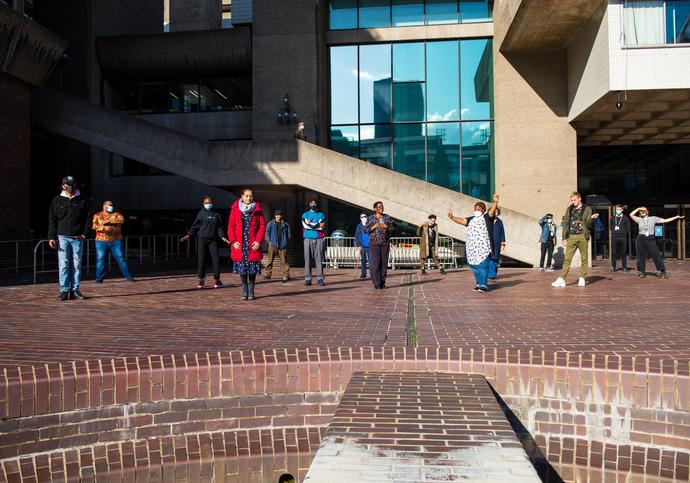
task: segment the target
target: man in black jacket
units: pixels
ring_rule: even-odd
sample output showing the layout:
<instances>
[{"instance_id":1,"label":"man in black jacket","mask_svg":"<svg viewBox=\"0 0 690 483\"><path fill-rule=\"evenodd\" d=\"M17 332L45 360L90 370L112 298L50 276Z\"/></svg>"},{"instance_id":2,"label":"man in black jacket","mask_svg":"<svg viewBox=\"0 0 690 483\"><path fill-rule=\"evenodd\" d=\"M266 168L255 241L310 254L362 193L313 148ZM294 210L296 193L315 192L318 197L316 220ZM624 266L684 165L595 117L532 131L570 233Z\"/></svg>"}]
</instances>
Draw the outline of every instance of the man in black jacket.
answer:
<instances>
[{"instance_id":1,"label":"man in black jacket","mask_svg":"<svg viewBox=\"0 0 690 483\"><path fill-rule=\"evenodd\" d=\"M203 288L205 284L205 274L206 257L207 249L210 254L213 266L215 282L214 288L222 287L223 285L220 279L220 269L218 253L218 238L229 245L229 241L225 236L223 224L219 214L213 211L213 200L208 196L203 199L203 207L198 213L187 235L181 238L181 241L187 241L190 237L197 236L198 264L198 275L199 279L198 288Z\"/></svg>"},{"instance_id":2,"label":"man in black jacket","mask_svg":"<svg viewBox=\"0 0 690 483\"><path fill-rule=\"evenodd\" d=\"M621 257L623 272L629 272L627 265L627 261L628 241L631 227L629 218L623 214L624 206L618 203L615 207L615 214L610 218L609 225L611 244L611 272L616 272L617 258Z\"/></svg>"},{"instance_id":3,"label":"man in black jacket","mask_svg":"<svg viewBox=\"0 0 690 483\"><path fill-rule=\"evenodd\" d=\"M88 223L90 212L90 200L81 195L72 176L65 176L62 181L62 193L53 198L49 210L49 217L48 237L50 247L58 250L58 261L60 292L57 300L64 301L73 298L81 300L85 298L80 290L81 268L81 263L83 251L83 242L88 231Z\"/></svg>"}]
</instances>

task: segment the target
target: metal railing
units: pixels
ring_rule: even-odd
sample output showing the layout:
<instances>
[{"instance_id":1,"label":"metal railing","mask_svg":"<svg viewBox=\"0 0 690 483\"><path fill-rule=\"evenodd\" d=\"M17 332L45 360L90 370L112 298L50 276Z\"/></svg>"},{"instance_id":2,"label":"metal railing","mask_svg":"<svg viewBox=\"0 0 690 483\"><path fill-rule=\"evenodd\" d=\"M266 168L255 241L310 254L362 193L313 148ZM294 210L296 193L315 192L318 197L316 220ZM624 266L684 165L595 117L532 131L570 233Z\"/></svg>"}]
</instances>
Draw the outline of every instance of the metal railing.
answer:
<instances>
[{"instance_id":1,"label":"metal railing","mask_svg":"<svg viewBox=\"0 0 690 483\"><path fill-rule=\"evenodd\" d=\"M180 242L181 234L169 234L134 236L123 236L123 256L130 263L138 261L139 265L173 259L190 258L196 255L196 237L191 238L186 242ZM33 280L35 285L39 274L57 272L58 268L57 250L47 248L48 240L44 239L38 241L33 248ZM89 273L96 265L96 247L94 239L85 239L84 244L84 252L82 256L82 269ZM108 254L108 268L111 269L112 257Z\"/></svg>"},{"instance_id":2,"label":"metal railing","mask_svg":"<svg viewBox=\"0 0 690 483\"><path fill-rule=\"evenodd\" d=\"M325 248L324 265L335 269L343 267L358 267L361 262L359 247L355 247L355 237L325 237ZM408 267L420 265L419 237L393 237L390 241L391 246L388 264L391 268ZM455 268L464 263L465 259L465 245L449 237L440 237L437 254L441 265L446 268L451 267Z\"/></svg>"}]
</instances>

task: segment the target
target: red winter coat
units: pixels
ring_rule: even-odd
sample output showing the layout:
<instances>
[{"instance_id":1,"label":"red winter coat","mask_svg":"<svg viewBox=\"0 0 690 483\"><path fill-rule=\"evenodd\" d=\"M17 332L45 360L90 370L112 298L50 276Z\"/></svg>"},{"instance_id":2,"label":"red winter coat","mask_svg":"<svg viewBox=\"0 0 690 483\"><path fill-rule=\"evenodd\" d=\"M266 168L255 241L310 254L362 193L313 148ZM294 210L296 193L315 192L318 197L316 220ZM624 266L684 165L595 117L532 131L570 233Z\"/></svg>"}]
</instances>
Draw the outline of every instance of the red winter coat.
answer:
<instances>
[{"instance_id":1,"label":"red winter coat","mask_svg":"<svg viewBox=\"0 0 690 483\"><path fill-rule=\"evenodd\" d=\"M231 207L228 226L228 237L231 247L231 259L236 262L242 262L242 256L242 215L239 206L239 199ZM250 225L250 233L249 237L250 251L248 259L249 262L260 262L263 256L261 247L255 250L251 248L252 242L257 242L261 244L265 235L265 222L262 209L260 204L256 201L256 206L252 214ZM240 243L240 248L235 248L233 245L236 241Z\"/></svg>"}]
</instances>

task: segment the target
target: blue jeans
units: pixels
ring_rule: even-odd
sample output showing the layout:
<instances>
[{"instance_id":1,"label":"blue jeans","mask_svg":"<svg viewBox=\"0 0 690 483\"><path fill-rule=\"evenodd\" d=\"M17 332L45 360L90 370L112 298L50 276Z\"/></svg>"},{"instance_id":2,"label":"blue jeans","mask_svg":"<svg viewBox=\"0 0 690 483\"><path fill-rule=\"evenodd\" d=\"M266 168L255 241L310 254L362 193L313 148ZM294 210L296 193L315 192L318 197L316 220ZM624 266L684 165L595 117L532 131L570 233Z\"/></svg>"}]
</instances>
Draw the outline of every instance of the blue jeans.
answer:
<instances>
[{"instance_id":1,"label":"blue jeans","mask_svg":"<svg viewBox=\"0 0 690 483\"><path fill-rule=\"evenodd\" d=\"M497 277L498 265L499 259L489 258L488 278L491 279L496 279Z\"/></svg>"},{"instance_id":2,"label":"blue jeans","mask_svg":"<svg viewBox=\"0 0 690 483\"><path fill-rule=\"evenodd\" d=\"M368 247L360 247L361 267L361 276L364 277L366 276L367 268L368 257L369 251Z\"/></svg>"},{"instance_id":3,"label":"blue jeans","mask_svg":"<svg viewBox=\"0 0 690 483\"><path fill-rule=\"evenodd\" d=\"M83 241L76 238L58 235L58 263L60 291L63 292L75 291L79 289L81 276L81 264L83 252Z\"/></svg>"},{"instance_id":4,"label":"blue jeans","mask_svg":"<svg viewBox=\"0 0 690 483\"><path fill-rule=\"evenodd\" d=\"M488 257L477 265L469 265L475 277L476 283L477 286L488 287L488 281L490 258Z\"/></svg>"},{"instance_id":5,"label":"blue jeans","mask_svg":"<svg viewBox=\"0 0 690 483\"><path fill-rule=\"evenodd\" d=\"M122 252L122 240L112 241L113 242L101 241L96 241L97 262L96 269L96 281L102 281L105 277L105 268L108 251L110 251L115 259L124 278L131 279L132 277L129 271Z\"/></svg>"}]
</instances>

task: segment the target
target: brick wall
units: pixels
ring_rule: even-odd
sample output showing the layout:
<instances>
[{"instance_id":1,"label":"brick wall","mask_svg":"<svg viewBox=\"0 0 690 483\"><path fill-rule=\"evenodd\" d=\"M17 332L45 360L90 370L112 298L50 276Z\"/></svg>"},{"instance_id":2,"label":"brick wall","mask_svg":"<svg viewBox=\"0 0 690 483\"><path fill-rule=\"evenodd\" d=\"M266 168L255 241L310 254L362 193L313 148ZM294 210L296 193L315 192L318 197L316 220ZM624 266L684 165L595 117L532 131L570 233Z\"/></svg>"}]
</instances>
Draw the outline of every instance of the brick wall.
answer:
<instances>
[{"instance_id":1,"label":"brick wall","mask_svg":"<svg viewBox=\"0 0 690 483\"><path fill-rule=\"evenodd\" d=\"M0 198L0 240L28 238L30 226L30 204L31 200L30 185L30 87L5 75L0 74L0 141L0 178L2 182L3 194Z\"/></svg>"}]
</instances>

